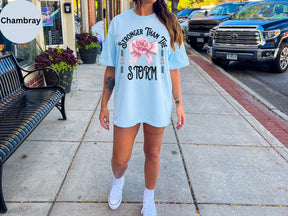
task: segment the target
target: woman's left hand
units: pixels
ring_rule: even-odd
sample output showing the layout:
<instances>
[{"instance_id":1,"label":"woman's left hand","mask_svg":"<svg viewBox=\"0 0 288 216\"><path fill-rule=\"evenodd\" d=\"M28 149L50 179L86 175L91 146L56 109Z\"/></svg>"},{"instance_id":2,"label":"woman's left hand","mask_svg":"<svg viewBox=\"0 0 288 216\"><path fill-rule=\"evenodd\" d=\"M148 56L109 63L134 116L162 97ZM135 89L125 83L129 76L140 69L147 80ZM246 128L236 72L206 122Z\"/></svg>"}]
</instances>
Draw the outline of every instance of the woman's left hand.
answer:
<instances>
[{"instance_id":1,"label":"woman's left hand","mask_svg":"<svg viewBox=\"0 0 288 216\"><path fill-rule=\"evenodd\" d=\"M176 129L177 127L177 130L181 129L185 124L186 123L186 119L182 103L181 104L177 104L176 107L176 112L178 119Z\"/></svg>"}]
</instances>

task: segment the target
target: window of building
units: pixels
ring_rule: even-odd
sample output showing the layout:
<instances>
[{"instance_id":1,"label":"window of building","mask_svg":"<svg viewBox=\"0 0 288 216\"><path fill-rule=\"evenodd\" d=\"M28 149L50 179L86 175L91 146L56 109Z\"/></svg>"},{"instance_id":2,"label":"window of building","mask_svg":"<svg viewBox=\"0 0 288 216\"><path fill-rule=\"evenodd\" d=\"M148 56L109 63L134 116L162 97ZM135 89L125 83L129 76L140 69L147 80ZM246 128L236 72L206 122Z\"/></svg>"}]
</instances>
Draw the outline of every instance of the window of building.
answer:
<instances>
[{"instance_id":1,"label":"window of building","mask_svg":"<svg viewBox=\"0 0 288 216\"><path fill-rule=\"evenodd\" d=\"M44 38L46 45L56 45L63 44L63 39L62 22L62 18L60 1L41 1L41 10L43 22L43 26Z\"/></svg>"}]
</instances>

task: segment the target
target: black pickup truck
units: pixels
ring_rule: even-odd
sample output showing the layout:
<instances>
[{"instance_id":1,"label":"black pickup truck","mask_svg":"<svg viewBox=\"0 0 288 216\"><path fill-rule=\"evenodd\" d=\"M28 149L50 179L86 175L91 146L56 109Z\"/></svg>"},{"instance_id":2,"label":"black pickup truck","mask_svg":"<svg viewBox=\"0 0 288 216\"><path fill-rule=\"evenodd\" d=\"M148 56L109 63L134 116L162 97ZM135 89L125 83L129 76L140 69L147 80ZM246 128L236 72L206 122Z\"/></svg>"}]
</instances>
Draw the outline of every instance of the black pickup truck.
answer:
<instances>
[{"instance_id":1,"label":"black pickup truck","mask_svg":"<svg viewBox=\"0 0 288 216\"><path fill-rule=\"evenodd\" d=\"M244 2L233 2L223 3L218 5L212 9L208 15L209 16L194 18L196 19L191 19L188 24L188 29L186 33L186 40L188 44L189 44L195 49L199 50L203 48L204 44L208 42L209 36L209 30L216 26L222 22L228 20L238 11L245 5L249 2L246 1Z\"/></svg>"},{"instance_id":2,"label":"black pickup truck","mask_svg":"<svg viewBox=\"0 0 288 216\"><path fill-rule=\"evenodd\" d=\"M280 73L285 72L288 66L288 0L280 0L276 1L264 1L245 6L232 20L224 22L210 31L211 37L208 46L208 52L211 57L213 62L221 66L225 66L231 61L244 61L267 62L270 64L272 71Z\"/></svg>"}]
</instances>

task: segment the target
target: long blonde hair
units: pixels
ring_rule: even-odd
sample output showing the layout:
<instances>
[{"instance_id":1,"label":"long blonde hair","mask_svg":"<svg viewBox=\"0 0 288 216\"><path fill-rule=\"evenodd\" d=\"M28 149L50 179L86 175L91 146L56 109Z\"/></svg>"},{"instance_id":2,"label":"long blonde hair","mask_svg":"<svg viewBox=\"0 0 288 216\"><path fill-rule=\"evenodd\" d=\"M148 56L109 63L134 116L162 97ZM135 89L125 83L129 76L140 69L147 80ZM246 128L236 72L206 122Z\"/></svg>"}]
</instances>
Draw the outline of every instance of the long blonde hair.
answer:
<instances>
[{"instance_id":1,"label":"long blonde hair","mask_svg":"<svg viewBox=\"0 0 288 216\"><path fill-rule=\"evenodd\" d=\"M171 12L170 12L166 3L165 0L157 0L153 5L153 10L159 19L166 27L169 33L170 37L170 43L173 50L175 51L175 44L176 42L180 49L180 47L183 41L183 37L180 24L179 23L176 16ZM132 0L136 3L136 8L140 8L142 4L142 0Z\"/></svg>"}]
</instances>

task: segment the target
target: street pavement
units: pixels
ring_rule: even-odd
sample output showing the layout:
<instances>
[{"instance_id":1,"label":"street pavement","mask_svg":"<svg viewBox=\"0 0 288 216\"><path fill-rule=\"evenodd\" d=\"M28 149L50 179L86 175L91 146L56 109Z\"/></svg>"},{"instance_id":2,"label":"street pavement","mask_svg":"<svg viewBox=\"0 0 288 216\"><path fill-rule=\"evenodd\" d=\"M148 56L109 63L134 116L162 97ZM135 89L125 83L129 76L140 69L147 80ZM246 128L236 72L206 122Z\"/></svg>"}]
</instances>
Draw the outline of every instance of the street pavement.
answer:
<instances>
[{"instance_id":1,"label":"street pavement","mask_svg":"<svg viewBox=\"0 0 288 216\"><path fill-rule=\"evenodd\" d=\"M161 169L155 194L158 216L288 216L288 151L286 147L198 65L190 59L190 65L180 70L183 99L187 120L186 126L177 132L175 125L177 121L175 110L173 110L171 122L165 130L161 155ZM123 203L118 210L109 210L107 199L112 181L110 162L112 150L113 130L107 131L100 126L98 119L105 67L95 64L81 64L74 73L73 90L67 95L66 104L68 121L59 121L60 113L55 108L4 165L3 176L3 190L8 209L7 216L115 216L140 216L144 186L144 174L143 133L141 129L136 139L131 160L127 171L123 195ZM113 116L113 102L112 97L109 103L111 123Z\"/></svg>"}]
</instances>

